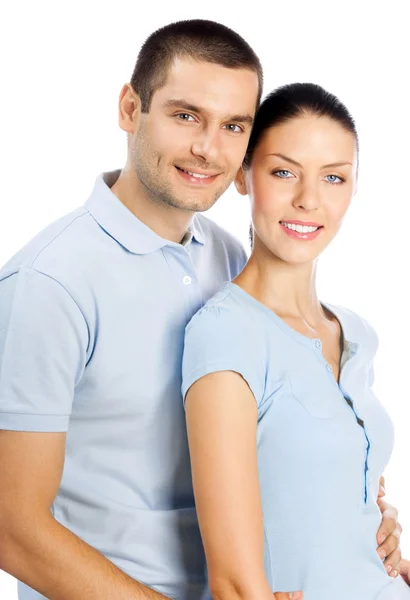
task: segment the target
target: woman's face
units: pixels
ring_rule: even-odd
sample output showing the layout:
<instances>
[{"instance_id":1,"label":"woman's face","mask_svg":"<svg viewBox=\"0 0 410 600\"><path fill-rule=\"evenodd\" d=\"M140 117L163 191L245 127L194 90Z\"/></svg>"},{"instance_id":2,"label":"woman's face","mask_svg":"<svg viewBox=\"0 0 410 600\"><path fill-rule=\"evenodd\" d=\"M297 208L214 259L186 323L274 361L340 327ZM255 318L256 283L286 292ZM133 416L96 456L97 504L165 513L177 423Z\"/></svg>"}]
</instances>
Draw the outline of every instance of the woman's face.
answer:
<instances>
[{"instance_id":1,"label":"woman's face","mask_svg":"<svg viewBox=\"0 0 410 600\"><path fill-rule=\"evenodd\" d=\"M255 150L250 168L238 174L236 184L239 191L250 195L255 235L255 251L261 242L271 252L283 261L293 264L299 264L313 261L334 238L340 227L356 187L357 163L357 147L354 135L346 130L337 122L327 117L304 115L268 129L261 138Z\"/></svg>"}]
</instances>

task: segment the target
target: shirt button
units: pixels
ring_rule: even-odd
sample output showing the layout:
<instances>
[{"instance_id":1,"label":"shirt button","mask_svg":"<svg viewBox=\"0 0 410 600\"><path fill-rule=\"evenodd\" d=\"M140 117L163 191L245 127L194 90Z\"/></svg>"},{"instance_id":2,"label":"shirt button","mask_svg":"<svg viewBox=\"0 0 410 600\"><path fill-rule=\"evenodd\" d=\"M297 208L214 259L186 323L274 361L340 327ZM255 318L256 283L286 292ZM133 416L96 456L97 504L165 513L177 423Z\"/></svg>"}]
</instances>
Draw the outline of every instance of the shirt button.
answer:
<instances>
[{"instance_id":1,"label":"shirt button","mask_svg":"<svg viewBox=\"0 0 410 600\"><path fill-rule=\"evenodd\" d=\"M322 346L322 344L320 340L316 340L315 344L318 349L320 349Z\"/></svg>"},{"instance_id":2,"label":"shirt button","mask_svg":"<svg viewBox=\"0 0 410 600\"><path fill-rule=\"evenodd\" d=\"M328 372L332 372L332 367L329 363L328 365L327 363L326 368Z\"/></svg>"},{"instance_id":3,"label":"shirt button","mask_svg":"<svg viewBox=\"0 0 410 600\"><path fill-rule=\"evenodd\" d=\"M183 283L184 285L188 285L191 284L192 280L190 276L185 276L183 279Z\"/></svg>"}]
</instances>

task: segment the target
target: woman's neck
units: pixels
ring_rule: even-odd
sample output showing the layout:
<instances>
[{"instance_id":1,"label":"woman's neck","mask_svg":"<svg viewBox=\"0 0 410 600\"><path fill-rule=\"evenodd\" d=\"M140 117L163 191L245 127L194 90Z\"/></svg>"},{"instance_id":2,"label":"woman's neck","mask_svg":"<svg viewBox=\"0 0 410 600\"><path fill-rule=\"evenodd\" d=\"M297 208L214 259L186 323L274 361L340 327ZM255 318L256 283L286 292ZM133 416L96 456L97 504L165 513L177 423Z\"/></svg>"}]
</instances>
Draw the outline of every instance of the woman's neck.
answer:
<instances>
[{"instance_id":1,"label":"woman's neck","mask_svg":"<svg viewBox=\"0 0 410 600\"><path fill-rule=\"evenodd\" d=\"M318 327L326 316L317 296L316 287L316 262L295 265L286 263L269 252L255 251L251 256L246 266L234 282L259 301L267 306L282 318L295 319L302 319L306 324L314 329Z\"/></svg>"}]
</instances>

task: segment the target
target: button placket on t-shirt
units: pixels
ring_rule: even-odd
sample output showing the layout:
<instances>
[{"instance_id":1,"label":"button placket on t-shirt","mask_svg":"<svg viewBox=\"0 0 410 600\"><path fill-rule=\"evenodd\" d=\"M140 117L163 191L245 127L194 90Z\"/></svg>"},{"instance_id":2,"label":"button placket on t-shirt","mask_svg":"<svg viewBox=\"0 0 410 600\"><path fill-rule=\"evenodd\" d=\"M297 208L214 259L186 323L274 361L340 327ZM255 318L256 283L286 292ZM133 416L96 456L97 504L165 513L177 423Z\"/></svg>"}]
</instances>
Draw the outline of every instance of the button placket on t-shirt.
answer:
<instances>
[{"instance_id":1,"label":"button placket on t-shirt","mask_svg":"<svg viewBox=\"0 0 410 600\"><path fill-rule=\"evenodd\" d=\"M368 505L369 491L371 483L371 479L369 471L369 464L371 456L371 445L369 433L362 415L352 396L346 391L342 382L342 377L344 377L346 373L346 369L342 369L340 374L338 387L346 400L352 402L352 409L357 418L361 423L358 424L362 426L366 441L364 464L364 503L367 508ZM351 363L350 361L354 359L360 350L360 344L356 342L349 342L349 351L352 356L345 365L348 369Z\"/></svg>"},{"instance_id":2,"label":"button placket on t-shirt","mask_svg":"<svg viewBox=\"0 0 410 600\"><path fill-rule=\"evenodd\" d=\"M337 382L334 376L332 367L325 359L322 352L322 343L320 339L312 339L314 352L315 354L323 365L328 375L331 379L332 384L336 386L344 401L347 402L350 408L355 416L357 424L362 427L366 442L365 446L364 463L363 471L364 475L364 481L363 485L364 489L363 498L364 504L367 505L368 499L369 478L368 474L370 449L371 448L370 441L365 423L361 416L353 399L344 389L341 383L341 379L346 365L342 367L339 376L339 382ZM349 342L349 352L354 356L348 360L346 364L356 355L358 354L359 348L359 344L355 342Z\"/></svg>"},{"instance_id":3,"label":"button placket on t-shirt","mask_svg":"<svg viewBox=\"0 0 410 600\"><path fill-rule=\"evenodd\" d=\"M173 244L164 248L163 252L169 268L181 294L185 304L187 321L200 309L203 303L202 294L196 272L189 253L186 247L181 245Z\"/></svg>"}]
</instances>

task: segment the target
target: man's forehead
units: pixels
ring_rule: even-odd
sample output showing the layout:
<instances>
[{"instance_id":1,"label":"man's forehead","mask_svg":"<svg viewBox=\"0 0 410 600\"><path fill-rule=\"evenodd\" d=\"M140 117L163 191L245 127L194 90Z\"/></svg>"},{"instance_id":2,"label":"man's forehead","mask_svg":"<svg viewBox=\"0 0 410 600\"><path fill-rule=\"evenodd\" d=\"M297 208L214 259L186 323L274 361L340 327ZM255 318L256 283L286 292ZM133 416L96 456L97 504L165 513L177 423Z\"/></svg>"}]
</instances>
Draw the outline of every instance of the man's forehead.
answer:
<instances>
[{"instance_id":1,"label":"man's forehead","mask_svg":"<svg viewBox=\"0 0 410 600\"><path fill-rule=\"evenodd\" d=\"M220 65L202 61L196 61L184 59L176 59L169 70L165 84L155 92L154 97L162 106L180 100L191 106L200 108L210 113L229 115L248 114L254 115L258 90L258 80L256 72L245 68L228 68Z\"/></svg>"}]
</instances>

